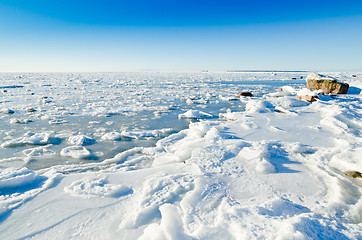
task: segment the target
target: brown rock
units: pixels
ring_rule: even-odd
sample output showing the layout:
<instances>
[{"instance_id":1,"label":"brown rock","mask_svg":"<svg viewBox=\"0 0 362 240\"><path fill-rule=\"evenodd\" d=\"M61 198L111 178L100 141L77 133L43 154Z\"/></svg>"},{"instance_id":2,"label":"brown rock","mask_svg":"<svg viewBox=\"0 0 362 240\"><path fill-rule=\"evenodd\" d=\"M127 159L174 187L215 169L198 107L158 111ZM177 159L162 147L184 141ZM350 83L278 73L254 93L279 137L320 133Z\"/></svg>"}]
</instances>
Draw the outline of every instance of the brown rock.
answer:
<instances>
[{"instance_id":1,"label":"brown rock","mask_svg":"<svg viewBox=\"0 0 362 240\"><path fill-rule=\"evenodd\" d=\"M362 176L361 172L355 171L348 171L344 173L346 174L344 175L346 175L353 178L362 178Z\"/></svg>"},{"instance_id":2,"label":"brown rock","mask_svg":"<svg viewBox=\"0 0 362 240\"><path fill-rule=\"evenodd\" d=\"M333 93L334 94L346 94L348 90L349 86L348 84L344 83L338 83L336 79L318 74L314 73L309 73L306 79L307 83L307 88L311 90L323 90L325 94Z\"/></svg>"},{"instance_id":3,"label":"brown rock","mask_svg":"<svg viewBox=\"0 0 362 240\"><path fill-rule=\"evenodd\" d=\"M33 108L29 108L25 110L28 112L35 112L37 110Z\"/></svg>"},{"instance_id":4,"label":"brown rock","mask_svg":"<svg viewBox=\"0 0 362 240\"><path fill-rule=\"evenodd\" d=\"M236 97L240 98L240 97L244 96L242 97L253 97L252 93L248 92L240 92Z\"/></svg>"},{"instance_id":5,"label":"brown rock","mask_svg":"<svg viewBox=\"0 0 362 240\"><path fill-rule=\"evenodd\" d=\"M309 95L301 96L297 95L296 98L300 100L304 100L310 102L318 101L316 100L320 98L317 96L307 96Z\"/></svg>"}]
</instances>

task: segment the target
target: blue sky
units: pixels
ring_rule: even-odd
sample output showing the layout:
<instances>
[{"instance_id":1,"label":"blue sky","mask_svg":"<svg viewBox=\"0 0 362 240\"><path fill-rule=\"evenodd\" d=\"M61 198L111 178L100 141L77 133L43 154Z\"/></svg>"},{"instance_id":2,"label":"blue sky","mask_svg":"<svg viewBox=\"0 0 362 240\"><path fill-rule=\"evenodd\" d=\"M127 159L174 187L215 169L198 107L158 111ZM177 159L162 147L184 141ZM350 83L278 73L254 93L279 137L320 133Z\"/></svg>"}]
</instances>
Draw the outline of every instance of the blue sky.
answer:
<instances>
[{"instance_id":1,"label":"blue sky","mask_svg":"<svg viewBox=\"0 0 362 240\"><path fill-rule=\"evenodd\" d=\"M198 0L168 1L155 0L111 1L107 0L97 1L0 0L0 71L5 72L92 71L197 71L207 69L211 71L223 71L232 69L253 70L300 70L323 71L362 71L362 1L240 1L235 0L213 1Z\"/></svg>"}]
</instances>

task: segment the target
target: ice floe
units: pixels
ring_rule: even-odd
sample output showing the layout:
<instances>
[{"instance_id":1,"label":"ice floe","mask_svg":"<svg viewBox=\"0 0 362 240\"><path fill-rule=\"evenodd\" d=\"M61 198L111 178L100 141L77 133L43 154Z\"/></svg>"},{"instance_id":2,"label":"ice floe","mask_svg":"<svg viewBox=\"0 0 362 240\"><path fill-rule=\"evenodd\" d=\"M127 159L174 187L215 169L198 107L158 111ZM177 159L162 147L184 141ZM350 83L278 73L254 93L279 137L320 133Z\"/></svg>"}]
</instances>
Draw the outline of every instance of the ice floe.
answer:
<instances>
[{"instance_id":1,"label":"ice floe","mask_svg":"<svg viewBox=\"0 0 362 240\"><path fill-rule=\"evenodd\" d=\"M114 140L112 141L120 139L122 137L121 133L117 132L108 132L110 133L106 133L100 138L103 140Z\"/></svg>"},{"instance_id":2,"label":"ice floe","mask_svg":"<svg viewBox=\"0 0 362 240\"><path fill-rule=\"evenodd\" d=\"M89 145L94 143L95 141L95 140L87 136L83 135L75 135L77 136L72 136L68 138L68 142L73 145Z\"/></svg>"},{"instance_id":3,"label":"ice floe","mask_svg":"<svg viewBox=\"0 0 362 240\"><path fill-rule=\"evenodd\" d=\"M70 157L74 158L81 159L87 158L91 156L91 154L85 147L81 146L71 146L69 147L63 148L60 153L60 155L66 157Z\"/></svg>"},{"instance_id":4,"label":"ice floe","mask_svg":"<svg viewBox=\"0 0 362 240\"><path fill-rule=\"evenodd\" d=\"M204 111L194 110L188 110L188 111L182 114L180 114L179 113L178 118L187 118L192 119L209 118L214 116L208 113L202 112Z\"/></svg>"},{"instance_id":5,"label":"ice floe","mask_svg":"<svg viewBox=\"0 0 362 240\"><path fill-rule=\"evenodd\" d=\"M149 138L158 138L164 135L173 131L173 129L171 128L167 128L165 129L156 130L146 131L137 131L131 132L127 131L123 131L119 134L123 137L134 138L134 139Z\"/></svg>"},{"instance_id":6,"label":"ice floe","mask_svg":"<svg viewBox=\"0 0 362 240\"><path fill-rule=\"evenodd\" d=\"M12 147L24 145L41 145L46 144L50 142L50 134L48 133L33 133L29 132L25 134L24 133L24 137L18 138L11 140L5 142L1 144L1 147L5 148L10 147Z\"/></svg>"}]
</instances>

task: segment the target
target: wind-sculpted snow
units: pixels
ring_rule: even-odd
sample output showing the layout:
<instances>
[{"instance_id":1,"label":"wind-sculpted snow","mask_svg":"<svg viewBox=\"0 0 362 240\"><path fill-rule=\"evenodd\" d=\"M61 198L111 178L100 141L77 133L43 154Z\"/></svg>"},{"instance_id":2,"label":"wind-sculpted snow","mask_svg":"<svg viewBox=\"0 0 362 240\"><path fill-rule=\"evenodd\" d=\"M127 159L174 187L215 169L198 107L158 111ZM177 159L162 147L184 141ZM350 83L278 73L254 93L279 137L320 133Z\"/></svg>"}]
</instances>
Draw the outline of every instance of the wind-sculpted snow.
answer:
<instances>
[{"instance_id":1,"label":"wind-sculpted snow","mask_svg":"<svg viewBox=\"0 0 362 240\"><path fill-rule=\"evenodd\" d=\"M130 187L121 185L109 184L104 177L99 177L97 178L89 178L78 180L74 182L68 186L64 188L64 191L72 195L81 197L85 198L101 196L112 197L117 197L127 192L130 192Z\"/></svg>"},{"instance_id":2,"label":"wind-sculpted snow","mask_svg":"<svg viewBox=\"0 0 362 240\"><path fill-rule=\"evenodd\" d=\"M296 99L296 95L305 87L305 81L287 80L293 77L299 79L301 73L234 73L166 74L117 73L111 74L30 74L17 79L15 74L2 75L5 85L22 85L22 88L9 88L5 95L1 95L0 108L12 110L0 114L0 140L2 144L0 159L0 238L5 239L267 239L362 239L362 180L345 175L347 171L362 171L361 155L362 151L362 99L355 93L362 84L358 79L349 80L349 74L337 73L333 76L349 82L353 93L335 96L327 95L312 103ZM240 99L235 97L240 91L251 91L254 97ZM26 124L12 124L9 119L33 119ZM37 111L26 111L30 106Z\"/></svg>"},{"instance_id":3,"label":"wind-sculpted snow","mask_svg":"<svg viewBox=\"0 0 362 240\"><path fill-rule=\"evenodd\" d=\"M18 170L10 169L6 169L1 172L0 173L0 188L15 187L25 185L31 183L36 177L36 173L25 168Z\"/></svg>"}]
</instances>

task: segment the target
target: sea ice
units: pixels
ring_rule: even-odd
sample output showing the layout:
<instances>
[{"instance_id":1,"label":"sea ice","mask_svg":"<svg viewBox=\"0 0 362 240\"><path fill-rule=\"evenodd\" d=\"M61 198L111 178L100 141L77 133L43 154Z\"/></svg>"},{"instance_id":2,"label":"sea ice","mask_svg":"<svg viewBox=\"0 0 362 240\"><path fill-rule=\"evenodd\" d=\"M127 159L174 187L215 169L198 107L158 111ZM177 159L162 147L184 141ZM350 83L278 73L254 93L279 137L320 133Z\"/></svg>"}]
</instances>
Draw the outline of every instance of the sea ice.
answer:
<instances>
[{"instance_id":1,"label":"sea ice","mask_svg":"<svg viewBox=\"0 0 362 240\"><path fill-rule=\"evenodd\" d=\"M110 140L114 141L120 139L121 139L122 136L121 133L117 132L110 132L105 134L100 138L103 140Z\"/></svg>"},{"instance_id":2,"label":"sea ice","mask_svg":"<svg viewBox=\"0 0 362 240\"><path fill-rule=\"evenodd\" d=\"M174 130L171 128L167 128L165 129L156 130L146 131L137 131L131 132L127 131L123 131L119 134L123 137L134 138L134 139L149 138L158 138Z\"/></svg>"},{"instance_id":3,"label":"sea ice","mask_svg":"<svg viewBox=\"0 0 362 240\"><path fill-rule=\"evenodd\" d=\"M91 144L95 142L95 140L91 138L84 135L75 135L77 136L73 136L69 137L68 142L73 145L87 145Z\"/></svg>"},{"instance_id":4,"label":"sea ice","mask_svg":"<svg viewBox=\"0 0 362 240\"><path fill-rule=\"evenodd\" d=\"M213 115L197 110L188 110L188 111L182 114L180 114L179 113L178 118L182 118L197 119L208 118L213 117Z\"/></svg>"},{"instance_id":5,"label":"sea ice","mask_svg":"<svg viewBox=\"0 0 362 240\"><path fill-rule=\"evenodd\" d=\"M71 146L69 147L63 148L60 153L61 156L68 157L68 156L73 158L82 159L87 158L91 156L91 154L85 147L81 146Z\"/></svg>"},{"instance_id":6,"label":"sea ice","mask_svg":"<svg viewBox=\"0 0 362 240\"><path fill-rule=\"evenodd\" d=\"M50 142L50 134L48 133L35 133L37 134L31 133L26 133L23 137L7 141L1 144L1 147L5 148L9 147L13 147L18 146L29 144L30 145L41 145L46 144Z\"/></svg>"},{"instance_id":7,"label":"sea ice","mask_svg":"<svg viewBox=\"0 0 362 240\"><path fill-rule=\"evenodd\" d=\"M55 73L1 73L0 77L3 84L13 86L15 79L22 88L8 88L6 94L0 95L0 109L9 109L16 105L14 115L0 114L0 139L3 147L0 151L0 239L271 239L362 239L362 186L360 178L345 176L346 171L361 171L362 140L361 135L362 99L355 94L320 97L319 101L310 103L296 99L296 93L305 86L305 73L258 73L242 72L238 73ZM362 85L359 75L350 80L350 73L332 73L334 77L348 81L355 93ZM34 124L10 124L11 119L27 119L30 114ZM234 98L239 91L251 91L255 97L242 99ZM52 120L65 120L67 124L47 124ZM29 106L36 108L36 112L25 111ZM82 161L73 158L91 158L93 161ZM191 122L178 117L194 118ZM97 141L121 139L125 141ZM280 87L284 91L275 93Z\"/></svg>"}]
</instances>

